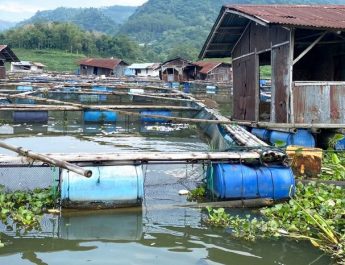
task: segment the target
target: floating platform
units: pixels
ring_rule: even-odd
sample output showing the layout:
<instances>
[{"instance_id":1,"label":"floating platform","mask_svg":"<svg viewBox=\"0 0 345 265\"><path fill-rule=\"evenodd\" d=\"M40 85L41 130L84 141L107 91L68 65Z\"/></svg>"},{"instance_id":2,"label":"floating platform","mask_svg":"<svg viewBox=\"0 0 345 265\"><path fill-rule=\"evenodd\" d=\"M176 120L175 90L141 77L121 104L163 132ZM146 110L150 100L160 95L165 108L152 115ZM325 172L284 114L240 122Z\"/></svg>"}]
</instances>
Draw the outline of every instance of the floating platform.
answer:
<instances>
[{"instance_id":1,"label":"floating platform","mask_svg":"<svg viewBox=\"0 0 345 265\"><path fill-rule=\"evenodd\" d=\"M0 105L0 110L15 111L17 122L30 122L28 116L41 113L45 120L49 111L82 111L83 123L115 123L121 117L134 117L144 123L152 123L157 124L171 122L196 124L203 136L209 140L210 144L215 151L211 152L189 152L185 153L171 152L141 152L97 154L40 154L43 156L35 156L35 166L39 166L38 160L42 157L46 159L41 165L58 162L60 167L58 180L62 206L68 208L110 208L134 206L141 205L144 197L144 180L142 166L148 164L205 164L209 169L205 177L207 181L207 188L217 199L241 199L264 198L276 200L289 199L294 190L294 179L291 169L285 166L287 156L284 151L273 148L259 137L267 132L252 133L211 109L189 95L176 90L148 87L150 91L156 91L156 96L152 93L148 94L145 87L128 86L126 91L114 91L117 87L102 85L90 85L91 90L85 91L82 84L75 84L71 86L52 86L44 90L23 90L18 94L9 93L0 95L11 100L33 100L36 104L10 104ZM129 100L134 101L135 97L146 98L150 101L150 105L132 105L127 102L123 105L106 105L110 96L122 96L127 95ZM26 165L33 165L32 158L23 158L0 156L0 164L11 163L22 167ZM79 102L70 102L44 97L46 95L60 95L79 96ZM282 134L273 137L271 133L268 139L278 140L287 139L296 142L296 137ZM86 104L94 102L89 98L95 96L98 102L104 100L103 104L98 105ZM28 156L31 152L20 149L19 154ZM89 97L87 101L81 100L81 96ZM174 115L179 111L184 115ZM32 122L39 117L32 117ZM305 135L304 130L299 133ZM39 94L39 97L32 94Z\"/></svg>"}]
</instances>

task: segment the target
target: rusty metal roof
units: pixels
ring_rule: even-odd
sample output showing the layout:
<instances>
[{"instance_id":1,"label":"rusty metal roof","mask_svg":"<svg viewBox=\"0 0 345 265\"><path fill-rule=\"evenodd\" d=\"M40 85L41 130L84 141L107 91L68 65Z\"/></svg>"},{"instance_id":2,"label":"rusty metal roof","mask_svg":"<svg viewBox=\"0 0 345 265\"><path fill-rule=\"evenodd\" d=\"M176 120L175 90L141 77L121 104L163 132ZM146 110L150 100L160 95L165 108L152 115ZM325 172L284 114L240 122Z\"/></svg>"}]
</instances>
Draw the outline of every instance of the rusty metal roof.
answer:
<instances>
[{"instance_id":1,"label":"rusty metal roof","mask_svg":"<svg viewBox=\"0 0 345 265\"><path fill-rule=\"evenodd\" d=\"M0 59L2 58L9 62L17 62L21 61L19 59L10 48L6 45L0 45Z\"/></svg>"},{"instance_id":2,"label":"rusty metal roof","mask_svg":"<svg viewBox=\"0 0 345 265\"><path fill-rule=\"evenodd\" d=\"M114 59L96 58L86 58L88 59L84 59L78 62L80 66L81 65L96 67L102 68L109 69L113 70L114 69L122 62L128 65L127 63L120 59Z\"/></svg>"},{"instance_id":3,"label":"rusty metal roof","mask_svg":"<svg viewBox=\"0 0 345 265\"><path fill-rule=\"evenodd\" d=\"M252 21L263 26L279 25L290 28L302 28L318 30L341 31L345 30L345 5L224 5L205 43L199 56L201 58L213 58L230 57L232 50L240 38L246 27Z\"/></svg>"},{"instance_id":4,"label":"rusty metal roof","mask_svg":"<svg viewBox=\"0 0 345 265\"><path fill-rule=\"evenodd\" d=\"M220 62L204 61L197 61L199 62L194 62L194 64L202 68L201 69L199 72L203 74L207 74L216 68L220 65L221 65L226 63ZM225 64L227 65L231 66L230 65L230 64Z\"/></svg>"},{"instance_id":5,"label":"rusty metal roof","mask_svg":"<svg viewBox=\"0 0 345 265\"><path fill-rule=\"evenodd\" d=\"M227 11L235 11L245 14L262 21L267 24L280 24L285 26L308 27L327 29L332 29L341 30L345 29L345 5L226 5Z\"/></svg>"}]
</instances>

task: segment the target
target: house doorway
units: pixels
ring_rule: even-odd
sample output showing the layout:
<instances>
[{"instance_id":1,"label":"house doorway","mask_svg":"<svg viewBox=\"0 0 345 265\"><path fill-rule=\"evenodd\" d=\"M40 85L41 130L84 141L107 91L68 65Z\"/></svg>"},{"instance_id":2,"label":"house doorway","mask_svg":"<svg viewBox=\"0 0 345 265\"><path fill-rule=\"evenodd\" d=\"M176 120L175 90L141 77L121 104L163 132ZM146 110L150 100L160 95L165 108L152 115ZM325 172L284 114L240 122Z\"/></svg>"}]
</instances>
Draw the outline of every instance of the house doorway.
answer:
<instances>
[{"instance_id":1,"label":"house doorway","mask_svg":"<svg viewBox=\"0 0 345 265\"><path fill-rule=\"evenodd\" d=\"M259 54L259 121L266 121L266 122L270 121L271 111L271 95L272 97L271 88L272 73L271 60L271 51L270 51Z\"/></svg>"}]
</instances>

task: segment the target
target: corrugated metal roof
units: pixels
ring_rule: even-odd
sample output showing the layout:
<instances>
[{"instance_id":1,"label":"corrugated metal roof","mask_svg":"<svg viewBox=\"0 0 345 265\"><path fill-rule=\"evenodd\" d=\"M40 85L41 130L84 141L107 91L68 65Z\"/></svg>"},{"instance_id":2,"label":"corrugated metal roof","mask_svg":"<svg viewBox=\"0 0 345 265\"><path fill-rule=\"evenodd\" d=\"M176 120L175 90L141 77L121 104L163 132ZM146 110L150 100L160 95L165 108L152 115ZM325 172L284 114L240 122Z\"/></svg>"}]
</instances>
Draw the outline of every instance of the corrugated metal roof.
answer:
<instances>
[{"instance_id":1,"label":"corrugated metal roof","mask_svg":"<svg viewBox=\"0 0 345 265\"><path fill-rule=\"evenodd\" d=\"M9 45L0 45L0 58L3 57L6 61L13 62L17 62L21 61L19 59L14 53L8 46Z\"/></svg>"},{"instance_id":2,"label":"corrugated metal roof","mask_svg":"<svg viewBox=\"0 0 345 265\"><path fill-rule=\"evenodd\" d=\"M95 58L88 58L80 61L79 62L80 65L84 65L88 66L97 67L108 69L113 69L122 62L124 61L120 59L113 59ZM124 63L126 64L125 61Z\"/></svg>"},{"instance_id":3,"label":"corrugated metal roof","mask_svg":"<svg viewBox=\"0 0 345 265\"><path fill-rule=\"evenodd\" d=\"M227 9L240 12L247 15L254 17L268 24L281 24L286 26L307 27L342 30L345 29L345 5L226 5Z\"/></svg>"},{"instance_id":4,"label":"corrugated metal roof","mask_svg":"<svg viewBox=\"0 0 345 265\"><path fill-rule=\"evenodd\" d=\"M199 56L201 58L212 58L231 57L231 52L250 21L253 21L264 26L277 25L294 28L303 28L319 30L341 31L345 30L345 5L224 5L205 43Z\"/></svg>"},{"instance_id":5,"label":"corrugated metal roof","mask_svg":"<svg viewBox=\"0 0 345 265\"><path fill-rule=\"evenodd\" d=\"M6 48L7 48L7 45L0 45L0 52Z\"/></svg>"},{"instance_id":6,"label":"corrugated metal roof","mask_svg":"<svg viewBox=\"0 0 345 265\"><path fill-rule=\"evenodd\" d=\"M135 63L127 67L130 69L150 69L155 68L153 67L157 64L155 63Z\"/></svg>"},{"instance_id":7,"label":"corrugated metal roof","mask_svg":"<svg viewBox=\"0 0 345 265\"><path fill-rule=\"evenodd\" d=\"M218 62L204 61L197 61L199 62L195 62L193 63L201 67L201 70L199 72L203 74L207 74L217 67L222 64L222 62Z\"/></svg>"}]
</instances>

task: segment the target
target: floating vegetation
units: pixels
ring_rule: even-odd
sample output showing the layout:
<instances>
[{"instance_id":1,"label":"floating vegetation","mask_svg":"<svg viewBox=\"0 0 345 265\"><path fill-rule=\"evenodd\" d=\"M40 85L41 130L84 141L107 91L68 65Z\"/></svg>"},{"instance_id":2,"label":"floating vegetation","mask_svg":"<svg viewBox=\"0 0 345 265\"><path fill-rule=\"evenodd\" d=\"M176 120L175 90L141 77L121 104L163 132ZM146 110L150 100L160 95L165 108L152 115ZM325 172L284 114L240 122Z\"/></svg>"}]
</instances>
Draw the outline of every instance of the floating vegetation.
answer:
<instances>
[{"instance_id":1,"label":"floating vegetation","mask_svg":"<svg viewBox=\"0 0 345 265\"><path fill-rule=\"evenodd\" d=\"M206 195L206 186L204 185L202 185L190 191L188 195L187 200L193 202L201 202L205 201Z\"/></svg>"},{"instance_id":2,"label":"floating vegetation","mask_svg":"<svg viewBox=\"0 0 345 265\"><path fill-rule=\"evenodd\" d=\"M330 180L345 181L345 152L337 152L331 151L329 152L325 152L323 162L322 171L319 177L320 179L325 180Z\"/></svg>"},{"instance_id":3,"label":"floating vegetation","mask_svg":"<svg viewBox=\"0 0 345 265\"><path fill-rule=\"evenodd\" d=\"M262 218L258 218L247 215L246 217L234 216L227 214L223 208L217 209L208 208L208 218L206 222L211 225L231 228L232 235L249 240L254 240L257 238L282 237L287 237L300 240L308 240L316 247L317 247L333 256L339 264L345 264L345 189L331 185L311 183L307 185L299 184L296 187L296 196L288 202L276 205L270 208L265 208L261 210Z\"/></svg>"},{"instance_id":4,"label":"floating vegetation","mask_svg":"<svg viewBox=\"0 0 345 265\"><path fill-rule=\"evenodd\" d=\"M49 208L54 206L57 194L56 194L55 190L49 189L36 189L32 191L17 191L8 193L4 192L4 190L0 188L0 219L4 224L13 229L19 230L23 229L26 230L30 229L39 228L39 225L42 213L46 211Z\"/></svg>"}]
</instances>

